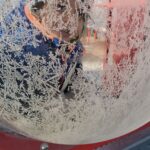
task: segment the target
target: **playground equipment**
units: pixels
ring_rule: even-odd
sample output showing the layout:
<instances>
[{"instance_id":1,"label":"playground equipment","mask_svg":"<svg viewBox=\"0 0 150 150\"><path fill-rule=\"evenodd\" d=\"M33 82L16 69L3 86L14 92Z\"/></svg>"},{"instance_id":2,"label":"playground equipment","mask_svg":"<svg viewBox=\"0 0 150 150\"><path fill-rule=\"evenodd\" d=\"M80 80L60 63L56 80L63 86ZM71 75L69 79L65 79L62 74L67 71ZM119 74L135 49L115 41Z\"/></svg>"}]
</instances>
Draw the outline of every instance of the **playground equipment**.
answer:
<instances>
[{"instance_id":1,"label":"playground equipment","mask_svg":"<svg viewBox=\"0 0 150 150\"><path fill-rule=\"evenodd\" d=\"M49 147L54 146L53 150L59 148L62 149L91 150L97 147L112 141L117 138L132 132L148 123L150 119L149 113L150 109L149 92L150 87L149 78L149 70L150 65L149 56L149 42L150 38L149 29L149 11L150 5L148 1L133 0L128 1L124 4L119 0L113 1L105 1L105 6L104 3L94 5L93 7L101 7L101 9L105 9L106 17L106 34L107 44L106 55L104 59L104 66L102 70L94 69L88 70L84 68L83 74L73 82L73 89L76 91L75 96L70 99L65 98L61 95L56 98L53 94L52 89L48 88L52 93L48 99L39 97L33 95L33 87L36 85L41 90L42 81L45 84L42 77L49 72L42 66L38 65L41 61L30 54L28 58L30 63L28 67L24 68L22 62L16 63L8 57L7 52L12 52L17 51L17 54L21 53L21 48L27 41L31 44L38 44L35 37L38 33L36 29L34 28L30 31L18 13L9 19L19 20L20 24L19 25L14 22L11 24L6 23L4 19L6 14L8 15L11 11L2 10L2 16L0 19L2 28L3 36L0 37L1 48L0 57L0 66L8 65L3 68L3 76L0 77L5 81L5 87L0 91L1 97L0 105L1 115L1 121L4 126L8 125L8 129L11 129L11 131L26 136L24 137L14 137L2 133L0 138L9 140L14 142L19 141L18 144L19 148L24 143L31 143L34 150L34 145L39 147L44 142L36 142L33 140L26 139L26 137L40 140L46 142L50 142L59 144L74 145L78 144L79 146L49 145ZM23 98L26 100L28 94L30 93L32 101L30 101L31 108L22 109L27 114L25 115L19 112L20 106L19 99L16 98L15 92L19 90L24 90L23 87L21 89L17 89L15 85L16 84L15 77L23 80L19 74L13 72L15 67L16 67L30 71L34 78L29 81L30 89ZM94 31L95 38L97 38L101 32L97 27ZM12 4L6 2L3 6L13 9ZM4 146L6 150L11 147L6 147L4 139ZM21 31L19 35L15 30ZM45 89L46 95L50 94ZM13 101L9 96L14 97ZM17 7L18 3L14 2ZM146 128L149 124L143 127ZM86 144L88 145L80 145L80 144ZM11 31L13 35L10 34Z\"/></svg>"}]
</instances>

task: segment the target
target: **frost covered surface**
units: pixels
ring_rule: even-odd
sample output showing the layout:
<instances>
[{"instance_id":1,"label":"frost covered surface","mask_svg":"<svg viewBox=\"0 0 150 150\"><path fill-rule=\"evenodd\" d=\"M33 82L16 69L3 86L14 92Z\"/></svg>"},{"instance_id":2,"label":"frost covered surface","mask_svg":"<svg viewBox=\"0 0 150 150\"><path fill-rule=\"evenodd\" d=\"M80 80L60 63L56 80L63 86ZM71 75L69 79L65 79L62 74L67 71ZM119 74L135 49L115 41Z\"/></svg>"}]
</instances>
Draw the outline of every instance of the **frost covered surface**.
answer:
<instances>
[{"instance_id":1,"label":"frost covered surface","mask_svg":"<svg viewBox=\"0 0 150 150\"><path fill-rule=\"evenodd\" d=\"M91 9L90 16L91 18L88 22L88 27L90 27L96 30L96 32L97 30L99 34L102 34L102 29L106 28L107 24L107 23L108 20L103 18L106 18L108 15L108 10L109 12L108 8L104 7L98 8L100 7L92 7ZM94 3L94 5L99 4L108 3L109 0L95 0Z\"/></svg>"},{"instance_id":2,"label":"frost covered surface","mask_svg":"<svg viewBox=\"0 0 150 150\"><path fill-rule=\"evenodd\" d=\"M91 143L106 140L126 133L144 124L150 119L148 114L150 109L149 92L150 87L149 78L150 63L149 58L150 39L148 21L149 23L149 13L148 5L144 10L141 6L120 8L118 5L113 9L112 30L110 33L110 58L113 58L113 51L125 51L130 53L130 49L134 48L138 49L138 55L132 60L129 58L123 59L117 67L110 59L108 65L105 69L103 75L92 70L91 72L83 71L77 78L73 79L73 83L72 87L74 94L68 99L63 95L56 95L57 87L50 85L55 85L61 74L61 65L54 66L51 62L47 62L43 59L28 53L25 58L27 64L24 66L24 62L12 59L12 54L16 57L21 55L23 47L25 44L37 46L39 42L35 37L39 32L33 27L29 29L21 15L18 13L18 9L15 9L15 15L12 14L11 19L8 14L15 7L19 6L19 2L13 0L11 1L5 1L4 6L5 9L1 12L0 29L0 65L1 69L0 74L0 95L1 99L0 104L1 120L4 120L10 124L20 132L27 136L47 141L66 144ZM51 77L51 69L56 76ZM68 27L72 27L68 23ZM80 3L82 8L83 3ZM13 21L9 22L12 18ZM8 15L8 18L4 17Z\"/></svg>"}]
</instances>

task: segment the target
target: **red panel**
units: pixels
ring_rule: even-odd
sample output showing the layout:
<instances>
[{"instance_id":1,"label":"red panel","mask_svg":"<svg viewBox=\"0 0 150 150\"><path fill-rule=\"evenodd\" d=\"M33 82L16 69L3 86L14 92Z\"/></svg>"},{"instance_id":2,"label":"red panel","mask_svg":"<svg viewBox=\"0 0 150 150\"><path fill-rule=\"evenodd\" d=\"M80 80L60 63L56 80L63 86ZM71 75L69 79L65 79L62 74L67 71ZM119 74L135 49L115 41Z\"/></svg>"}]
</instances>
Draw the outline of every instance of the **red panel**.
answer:
<instances>
[{"instance_id":1,"label":"red panel","mask_svg":"<svg viewBox=\"0 0 150 150\"><path fill-rule=\"evenodd\" d=\"M11 135L6 134L1 132L0 135L0 150L32 150L39 150L42 143L42 142L30 139L23 138L17 137L15 137ZM147 123L147 124L140 128L123 136L110 140L93 144L81 145L76 146L62 145L54 144L50 143L49 145L49 149L54 150L92 150L96 148L100 147L111 142L124 137L128 135L136 132L140 130L142 130L148 127L150 127L150 123Z\"/></svg>"}]
</instances>

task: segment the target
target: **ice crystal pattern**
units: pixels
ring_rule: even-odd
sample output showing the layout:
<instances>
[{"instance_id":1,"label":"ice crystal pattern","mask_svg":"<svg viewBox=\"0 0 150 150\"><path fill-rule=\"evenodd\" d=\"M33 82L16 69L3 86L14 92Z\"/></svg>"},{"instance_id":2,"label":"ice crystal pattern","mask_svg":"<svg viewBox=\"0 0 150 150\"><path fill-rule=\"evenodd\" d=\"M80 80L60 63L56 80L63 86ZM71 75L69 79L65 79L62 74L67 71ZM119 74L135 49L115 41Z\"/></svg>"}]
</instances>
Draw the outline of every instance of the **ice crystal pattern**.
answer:
<instances>
[{"instance_id":1,"label":"ice crystal pattern","mask_svg":"<svg viewBox=\"0 0 150 150\"><path fill-rule=\"evenodd\" d=\"M107 111L103 117L111 114L114 104L121 101L125 105L134 100L138 97L138 91L145 85L146 79L149 80L147 70L149 70L149 43L149 28L148 24L149 16L149 12L148 7L144 9L140 6L124 8L114 8L112 11L112 25L111 32L108 28L109 46L110 50L108 64L102 74L98 69L97 73L93 72L81 71L77 78L73 79L72 89L74 93L72 97L67 99L62 95L57 95L58 89L56 86L61 75L62 67L61 65L51 53L50 58L54 57L56 65L42 57L35 56L30 53L25 54L24 61L16 59L21 56L24 45L34 45L34 47L38 46L39 42L36 37L40 33L33 26L29 27L25 20L20 13L20 5L18 1L11 0L4 2L2 9L0 9L0 92L0 108L1 118L13 125L20 131L25 132L22 134L32 137L48 141L57 141L58 137L54 138L53 134L58 134L65 131L72 130L76 130L87 122L87 120L96 118L102 122L103 122L103 118L98 118L99 114L106 109ZM128 51L128 56L117 65L114 63L109 63L113 57L113 51ZM69 24L64 25L60 16L60 26L57 26L56 30L68 27L72 29L71 31L72 35L75 27L76 29L76 22L73 21L71 15ZM132 48L133 52L138 50L138 55L132 59L129 56ZM84 3L82 1L80 5L83 11L87 12L87 7L84 7ZM56 19L49 16L50 20ZM73 22L74 26L70 26ZM50 133L48 136L46 132Z\"/></svg>"}]
</instances>

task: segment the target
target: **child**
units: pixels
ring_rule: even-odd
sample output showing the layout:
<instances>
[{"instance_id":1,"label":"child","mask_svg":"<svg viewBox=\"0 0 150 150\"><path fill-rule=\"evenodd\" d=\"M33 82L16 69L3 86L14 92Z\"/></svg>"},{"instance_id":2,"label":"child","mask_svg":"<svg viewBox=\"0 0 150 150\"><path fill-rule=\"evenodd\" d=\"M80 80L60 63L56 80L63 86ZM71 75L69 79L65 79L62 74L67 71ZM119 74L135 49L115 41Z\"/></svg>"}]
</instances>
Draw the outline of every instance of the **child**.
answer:
<instances>
[{"instance_id":1,"label":"child","mask_svg":"<svg viewBox=\"0 0 150 150\"><path fill-rule=\"evenodd\" d=\"M77 74L77 70L82 68L82 57L83 49L82 45L79 40L82 35L86 21L86 17L85 8L90 9L87 7L84 8L79 5L79 3L84 3L84 0L33 0L27 4L21 3L19 10L22 16L25 21L24 22L28 24L28 28L32 28L33 25L35 27L41 32L35 37L40 41L38 46L34 47L33 45L29 44L24 45L21 53L17 56L13 52L7 53L11 58L11 59L15 61L19 64L23 61L26 66L28 65L27 58L30 53L34 58L38 58L43 59L46 63L43 65L45 66L49 63L53 63L55 70L51 69L50 72L51 76L48 77L52 78L57 74L55 73L59 73L59 78L56 78L54 82L48 83L58 92L65 91L70 81L73 74ZM28 86L27 83L28 79L25 79L24 81L16 79L19 88L21 82L22 84L26 91ZM24 77L25 72L20 69L16 69L17 73Z\"/></svg>"},{"instance_id":2,"label":"child","mask_svg":"<svg viewBox=\"0 0 150 150\"><path fill-rule=\"evenodd\" d=\"M86 21L86 14L82 12L84 10L79 8L79 4L77 1L73 0L60 0L56 1L54 0L48 1L44 0L44 1L41 0L37 1L32 1L32 3L30 3L30 9L28 4L25 7L25 13L30 22L41 31L44 36L48 39L41 44L46 45L47 41L51 42L51 46L50 47L55 55L61 62L61 64L63 64L67 65L64 70L60 79L59 80L59 90L62 91L67 90L67 86L73 74L76 73L79 68L82 68L81 58L82 58L83 47L79 41L81 36L84 29L84 25ZM57 56L56 51L57 50L58 50L58 48L61 52ZM41 51L44 52L44 47L45 46L41 47ZM62 52L62 46L65 45L64 49ZM34 51L39 51L36 49L34 49Z\"/></svg>"}]
</instances>

